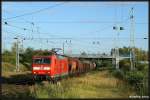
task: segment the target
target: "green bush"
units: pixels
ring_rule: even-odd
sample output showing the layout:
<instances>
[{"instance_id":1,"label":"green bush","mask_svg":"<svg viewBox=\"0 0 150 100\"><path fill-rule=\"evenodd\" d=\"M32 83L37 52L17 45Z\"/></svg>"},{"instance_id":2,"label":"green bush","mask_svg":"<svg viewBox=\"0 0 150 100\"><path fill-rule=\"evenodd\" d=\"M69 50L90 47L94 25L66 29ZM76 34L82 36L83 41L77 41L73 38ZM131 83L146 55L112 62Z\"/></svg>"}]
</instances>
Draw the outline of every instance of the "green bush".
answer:
<instances>
[{"instance_id":1,"label":"green bush","mask_svg":"<svg viewBox=\"0 0 150 100\"><path fill-rule=\"evenodd\" d=\"M108 67L112 66L112 61L106 60L105 59L102 63L103 68L104 67Z\"/></svg>"},{"instance_id":2,"label":"green bush","mask_svg":"<svg viewBox=\"0 0 150 100\"><path fill-rule=\"evenodd\" d=\"M15 67L15 65L13 65L10 63L6 62L2 62L2 73L4 71L5 72L14 71Z\"/></svg>"},{"instance_id":3,"label":"green bush","mask_svg":"<svg viewBox=\"0 0 150 100\"><path fill-rule=\"evenodd\" d=\"M131 70L130 69L130 61L126 59L127 60L123 60L119 62L120 68L121 69L126 72L127 71Z\"/></svg>"},{"instance_id":4,"label":"green bush","mask_svg":"<svg viewBox=\"0 0 150 100\"><path fill-rule=\"evenodd\" d=\"M140 71L142 71L146 68L147 64L137 63L136 65L136 69Z\"/></svg>"},{"instance_id":5,"label":"green bush","mask_svg":"<svg viewBox=\"0 0 150 100\"><path fill-rule=\"evenodd\" d=\"M116 77L116 78L123 79L124 77L124 72L121 70L113 70L112 73L112 75Z\"/></svg>"},{"instance_id":6,"label":"green bush","mask_svg":"<svg viewBox=\"0 0 150 100\"><path fill-rule=\"evenodd\" d=\"M142 72L143 71L133 71L135 72L130 72L126 73L126 78L129 84L133 86L136 91L138 95L148 95L148 79L147 79L145 74L147 74Z\"/></svg>"},{"instance_id":7,"label":"green bush","mask_svg":"<svg viewBox=\"0 0 150 100\"><path fill-rule=\"evenodd\" d=\"M16 67L16 65L14 65L8 62L2 62L2 71L6 72L10 72L15 71ZM27 67L20 63L20 71L27 71L28 70Z\"/></svg>"},{"instance_id":8,"label":"green bush","mask_svg":"<svg viewBox=\"0 0 150 100\"><path fill-rule=\"evenodd\" d=\"M11 54L9 55L3 54L2 57L2 61L4 62L8 62L14 65L15 63L16 65L16 56Z\"/></svg>"},{"instance_id":9,"label":"green bush","mask_svg":"<svg viewBox=\"0 0 150 100\"><path fill-rule=\"evenodd\" d=\"M140 71L134 71L132 72L127 72L126 75L126 80L128 80L128 82L132 85L136 85L134 84L138 83L142 82L144 77L144 73L143 73Z\"/></svg>"}]
</instances>

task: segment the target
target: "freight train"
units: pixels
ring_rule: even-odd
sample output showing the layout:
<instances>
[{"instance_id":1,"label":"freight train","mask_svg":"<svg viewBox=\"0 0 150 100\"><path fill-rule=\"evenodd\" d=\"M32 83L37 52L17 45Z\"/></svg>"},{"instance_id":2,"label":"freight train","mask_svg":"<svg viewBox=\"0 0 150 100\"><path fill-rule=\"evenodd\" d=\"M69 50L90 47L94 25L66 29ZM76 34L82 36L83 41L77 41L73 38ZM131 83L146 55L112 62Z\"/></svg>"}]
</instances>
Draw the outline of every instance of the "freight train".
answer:
<instances>
[{"instance_id":1,"label":"freight train","mask_svg":"<svg viewBox=\"0 0 150 100\"><path fill-rule=\"evenodd\" d=\"M80 75L78 74L84 73L88 71L92 70L96 68L96 64L94 62L83 60L79 60L78 58L66 57L61 55L55 54L53 54L49 56L33 56L32 59L32 69L33 79L35 80L39 79L46 78L46 80L52 81L56 81L56 80L64 77L67 76Z\"/></svg>"}]
</instances>

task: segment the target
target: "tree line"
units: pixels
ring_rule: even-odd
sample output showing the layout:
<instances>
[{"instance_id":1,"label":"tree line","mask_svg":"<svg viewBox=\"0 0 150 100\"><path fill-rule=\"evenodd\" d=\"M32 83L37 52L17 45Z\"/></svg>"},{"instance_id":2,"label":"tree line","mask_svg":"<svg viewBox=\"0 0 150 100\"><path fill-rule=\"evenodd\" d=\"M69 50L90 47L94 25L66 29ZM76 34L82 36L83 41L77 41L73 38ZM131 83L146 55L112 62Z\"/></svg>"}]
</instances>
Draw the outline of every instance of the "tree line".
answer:
<instances>
[{"instance_id":1,"label":"tree line","mask_svg":"<svg viewBox=\"0 0 150 100\"><path fill-rule=\"evenodd\" d=\"M20 57L20 63L21 63L27 66L32 63L32 57L38 55L50 55L52 53L51 50L34 50L33 48L29 47L25 49L21 49L19 50L20 54L19 53ZM8 62L14 65L16 62L16 43L14 43L11 48L11 50L7 50L7 49L2 52L2 62ZM136 61L138 62L139 61L148 61L148 51L143 50L138 48L135 48ZM119 48L119 51L120 55L127 56L129 56L130 52L129 50L131 49L128 47L122 47L124 48ZM129 66L129 62L128 64L126 60L122 60L124 61L119 62L125 66ZM87 53L84 52L80 54L84 55ZM112 53L114 49L111 49L111 55ZM108 63L106 62L104 62L104 65Z\"/></svg>"}]
</instances>

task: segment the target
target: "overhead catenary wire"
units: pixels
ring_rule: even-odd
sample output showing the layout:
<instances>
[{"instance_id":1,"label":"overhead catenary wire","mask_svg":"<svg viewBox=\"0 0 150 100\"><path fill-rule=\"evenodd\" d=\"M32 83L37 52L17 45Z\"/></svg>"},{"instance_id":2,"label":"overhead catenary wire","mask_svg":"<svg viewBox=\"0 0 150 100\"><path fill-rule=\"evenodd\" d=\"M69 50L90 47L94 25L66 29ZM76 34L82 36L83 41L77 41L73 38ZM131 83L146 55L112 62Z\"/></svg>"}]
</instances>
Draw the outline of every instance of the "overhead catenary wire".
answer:
<instances>
[{"instance_id":1,"label":"overhead catenary wire","mask_svg":"<svg viewBox=\"0 0 150 100\"><path fill-rule=\"evenodd\" d=\"M104 23L102 24L115 23L112 21L108 21L94 20L80 20L82 21L78 20L76 21L68 20L63 20L57 21L59 20L55 21L45 21L41 20L43 21L34 21L34 23L45 23L49 24L47 23L61 24L88 24L86 23L93 24L99 24ZM29 22L17 21L9 21L7 22L18 23L32 23L28 21ZM148 22L135 22L135 24L148 24ZM118 22L123 23L127 23L127 20L123 21L125 22L119 21L116 22L120 23ZM128 19L129 19L129 18L128 17Z\"/></svg>"},{"instance_id":2,"label":"overhead catenary wire","mask_svg":"<svg viewBox=\"0 0 150 100\"><path fill-rule=\"evenodd\" d=\"M19 19L23 20L24 22L22 23L29 23L30 25L34 25L33 21L28 21L21 17ZM15 23L16 21L11 22L13 21L3 21L4 19L3 17L2 20L3 22L8 24L10 22ZM10 14L11 13L13 12L8 11L4 11ZM18 27L16 28L20 28L20 29L22 28ZM33 17L32 16L32 18L33 18Z\"/></svg>"},{"instance_id":3,"label":"overhead catenary wire","mask_svg":"<svg viewBox=\"0 0 150 100\"><path fill-rule=\"evenodd\" d=\"M69 40L72 39L70 40L78 39L82 39L80 40L85 39L85 40L88 39L86 40L93 39L112 39L114 37L77 37L71 38L73 37L68 37L58 38L60 37L56 38L51 37L51 38L42 37L40 38L33 38L34 39L40 39L38 40L42 39L46 40L47 39L57 39L55 40L59 39L57 40L62 39L62 40L66 39L64 40L69 39ZM130 39L130 37L120 37L120 39ZM138 37L135 39L144 39L146 37ZM24 37L26 41L27 40L31 40L32 38L29 38ZM6 38L9 39L13 39L13 37L11 38Z\"/></svg>"},{"instance_id":4,"label":"overhead catenary wire","mask_svg":"<svg viewBox=\"0 0 150 100\"><path fill-rule=\"evenodd\" d=\"M4 22L3 25L8 25L6 26L14 27L18 29L30 31L33 31L30 29L22 27L9 24L8 22Z\"/></svg>"},{"instance_id":5,"label":"overhead catenary wire","mask_svg":"<svg viewBox=\"0 0 150 100\"><path fill-rule=\"evenodd\" d=\"M65 37L65 38L58 38L59 36L57 36L57 38L50 38L50 39L72 39L71 37L68 38L68 37L67 38ZM102 32L104 29L111 27L111 25L108 26L107 27L101 28L99 32ZM108 39L108 37L103 37L101 39ZM73 39L80 39L80 38L73 38ZM31 38L24 37L28 39L31 39ZM51 33L46 33L46 34L50 34L51 35ZM8 32L8 33L12 33L12 32ZM44 33L41 33L41 34L44 34ZM37 39L37 38L34 38L34 39ZM92 34L93 32L91 32ZM41 39L40 37L39 39ZM97 31L98 32L98 31ZM14 33L13 33L14 34ZM82 38L81 38L82 39ZM141 39L142 39L142 38Z\"/></svg>"},{"instance_id":6,"label":"overhead catenary wire","mask_svg":"<svg viewBox=\"0 0 150 100\"><path fill-rule=\"evenodd\" d=\"M6 21L2 21L4 22L4 26L5 25L13 27L26 31L31 31L29 32L36 33L32 31L34 30L26 28L18 26L12 25ZM129 19L127 18L127 19L123 21L125 22ZM31 22L32 25L35 23ZM40 34L45 34L43 33L42 33ZM107 28L107 27L106 26L106 28ZM105 28L104 27L104 29L105 29ZM103 29L102 28L102 30L103 30Z\"/></svg>"},{"instance_id":7,"label":"overhead catenary wire","mask_svg":"<svg viewBox=\"0 0 150 100\"><path fill-rule=\"evenodd\" d=\"M3 29L3 30L2 34L7 33L8 35L10 33L11 34L15 37L22 37L23 39L24 35L23 33L13 32L11 30L11 32L7 30ZM6 38L13 37L9 35L10 36ZM5 33L3 33L3 32L4 32ZM3 35L3 36L4 36L5 35Z\"/></svg>"},{"instance_id":8,"label":"overhead catenary wire","mask_svg":"<svg viewBox=\"0 0 150 100\"><path fill-rule=\"evenodd\" d=\"M136 4L133 2L70 2L68 6L81 6L85 7L89 6L93 7L102 6L116 6L121 4L128 5L133 5L131 6L136 5L142 5L139 3L140 4ZM26 7L30 6L34 7L38 7L38 5L27 5L29 6L24 6ZM21 5L16 5L19 6L23 6ZM68 2L68 1L67 0L67 2ZM8 5L9 5L9 4L8 3Z\"/></svg>"},{"instance_id":9,"label":"overhead catenary wire","mask_svg":"<svg viewBox=\"0 0 150 100\"><path fill-rule=\"evenodd\" d=\"M83 23L94 23L92 24L96 23L100 23L104 22L105 24L105 21L98 21L100 22L92 21L56 21L56 23L80 23L78 24ZM80 37L82 38L75 37L71 38L73 37L69 38L74 40L77 39L86 39L84 40L93 39L111 39L111 37L102 37L94 38L96 37L92 38L94 37L90 38L84 37L85 38ZM38 37L40 38L33 37L34 40L39 40L37 41L41 40L43 40L47 41L44 39L50 40L51 39L55 40L54 39L60 40L61 39L66 39L66 37L62 38L59 36L57 38L53 38L52 36L52 38L46 37L47 38L43 37L44 38ZM50 22L55 23L55 21L47 21L43 22L45 21L39 21L42 23L52 23ZM26 37L26 39L30 41L31 38ZM19 28L22 30L26 31L27 30L23 30L27 28ZM126 37L122 37L122 39L128 39ZM113 23L111 21L109 22L108 20L108 23ZM101 30L100 28L100 32L102 32L102 28ZM141 36L139 39L143 39ZM109 25L111 26L107 28L109 28L113 26ZM50 33L46 33L44 34L49 34ZM7 21L8 23L10 22L8 21ZM106 28L107 29L103 29L104 30L108 29ZM99 31L95 31L98 32L99 32ZM90 32L93 33L95 32ZM34 33L36 33L35 31ZM45 33L41 33L43 34ZM107 24L107 21L106 22Z\"/></svg>"},{"instance_id":10,"label":"overhead catenary wire","mask_svg":"<svg viewBox=\"0 0 150 100\"><path fill-rule=\"evenodd\" d=\"M33 31L34 30L22 27L18 26L20 27L13 25L9 24L8 22L4 22L5 24L3 24L11 27L14 27L21 30L28 31L32 32L32 33L36 33L37 35L37 32L33 32ZM51 33L40 33L43 34L47 34L51 35ZM128 17L125 21L129 20L129 19ZM108 28L111 27L109 24ZM100 29L102 30L106 29L104 28L105 29ZM8 24L6 24L6 23L7 23ZM107 28L107 27L106 26L106 28ZM56 36L56 35L55 34L55 36Z\"/></svg>"},{"instance_id":11,"label":"overhead catenary wire","mask_svg":"<svg viewBox=\"0 0 150 100\"><path fill-rule=\"evenodd\" d=\"M10 23L4 22L5 24L3 25L5 25L16 28L21 30L26 31L32 32L32 34L48 34L52 36L58 36L56 35L52 35L51 33L47 33L35 32L31 29L18 26L9 24ZM7 23L7 24L6 25L6 23Z\"/></svg>"},{"instance_id":12,"label":"overhead catenary wire","mask_svg":"<svg viewBox=\"0 0 150 100\"><path fill-rule=\"evenodd\" d=\"M12 17L8 18L3 19L5 18L2 19L4 20L8 20L20 17L32 15L46 10L51 9L64 4L65 3L67 2L63 2L63 3L56 4L52 6L51 6L41 9L31 12L26 13Z\"/></svg>"}]
</instances>

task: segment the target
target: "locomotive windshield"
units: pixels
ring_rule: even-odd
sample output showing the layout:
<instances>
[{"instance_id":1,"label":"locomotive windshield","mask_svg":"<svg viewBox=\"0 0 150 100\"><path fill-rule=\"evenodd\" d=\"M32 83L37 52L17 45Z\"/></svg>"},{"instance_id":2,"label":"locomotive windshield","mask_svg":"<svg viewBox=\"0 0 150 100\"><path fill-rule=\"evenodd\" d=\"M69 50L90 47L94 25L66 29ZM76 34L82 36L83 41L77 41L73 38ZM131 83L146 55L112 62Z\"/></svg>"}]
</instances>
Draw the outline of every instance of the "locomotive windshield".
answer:
<instances>
[{"instance_id":1,"label":"locomotive windshield","mask_svg":"<svg viewBox=\"0 0 150 100\"><path fill-rule=\"evenodd\" d=\"M33 58L33 63L36 64L50 64L51 60L50 62L50 58L35 58L34 60Z\"/></svg>"}]
</instances>

